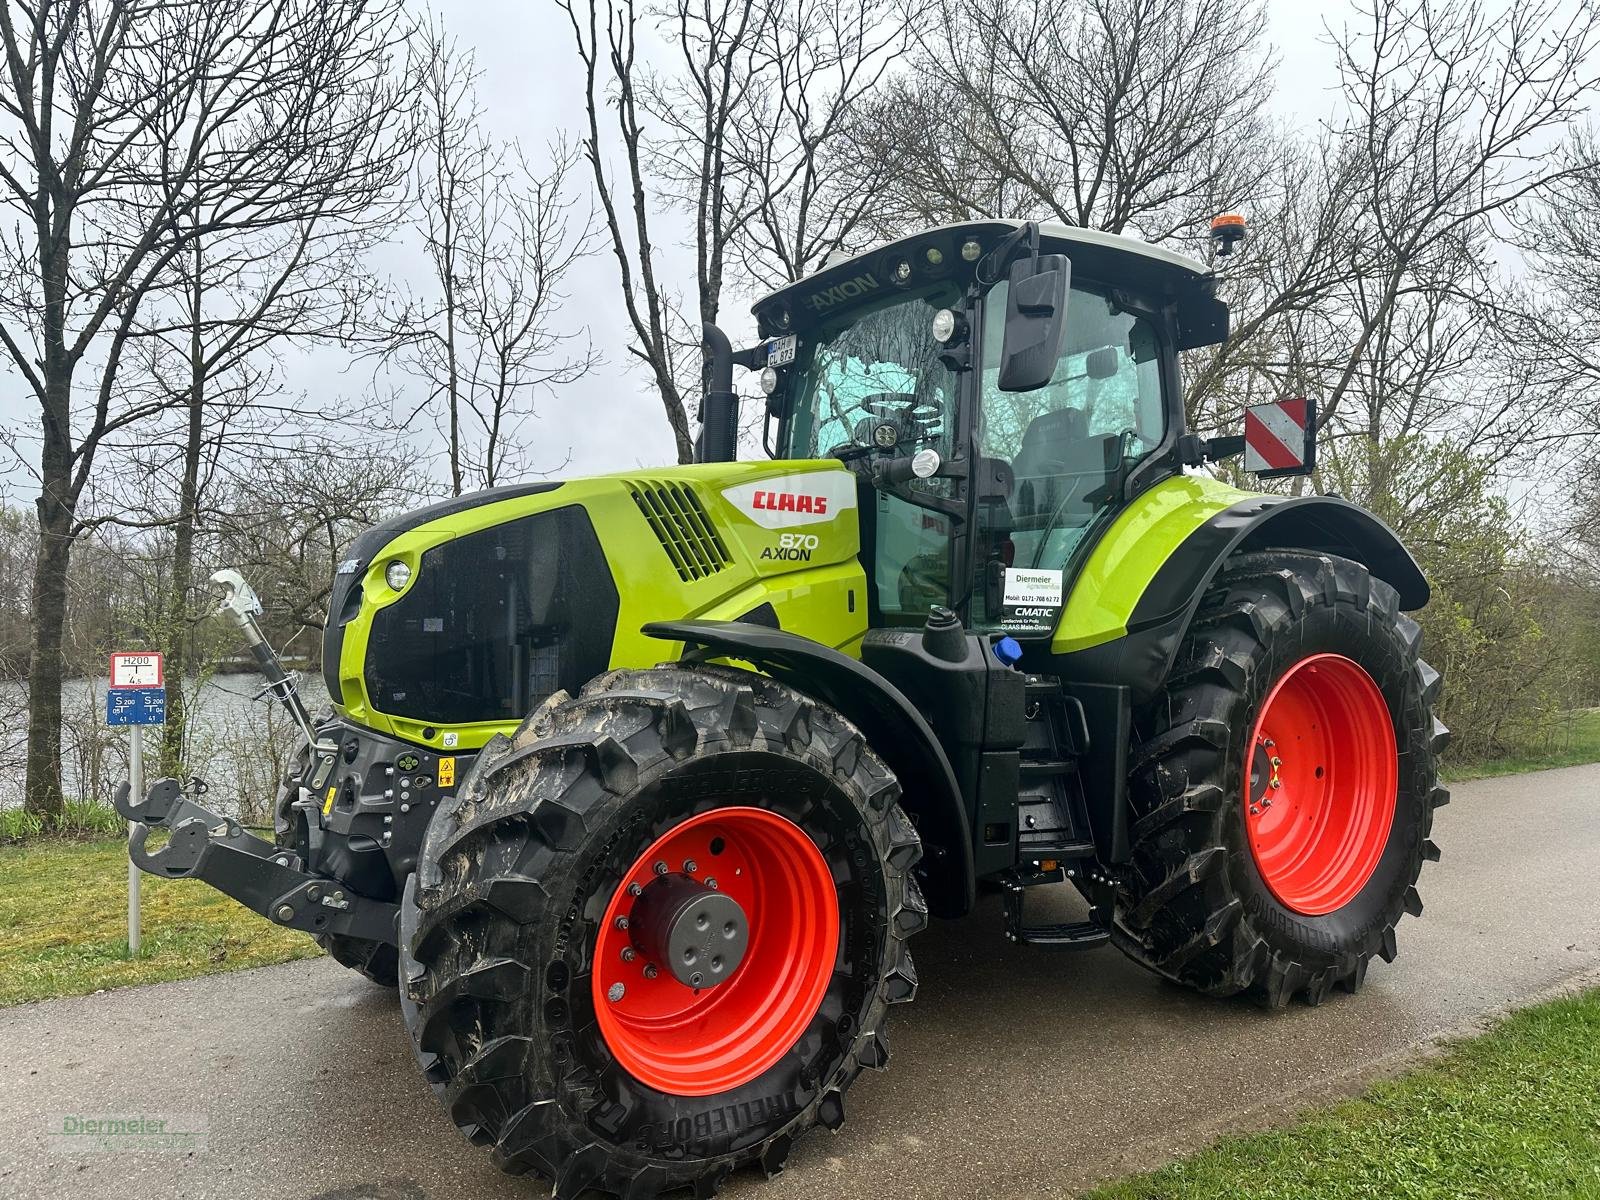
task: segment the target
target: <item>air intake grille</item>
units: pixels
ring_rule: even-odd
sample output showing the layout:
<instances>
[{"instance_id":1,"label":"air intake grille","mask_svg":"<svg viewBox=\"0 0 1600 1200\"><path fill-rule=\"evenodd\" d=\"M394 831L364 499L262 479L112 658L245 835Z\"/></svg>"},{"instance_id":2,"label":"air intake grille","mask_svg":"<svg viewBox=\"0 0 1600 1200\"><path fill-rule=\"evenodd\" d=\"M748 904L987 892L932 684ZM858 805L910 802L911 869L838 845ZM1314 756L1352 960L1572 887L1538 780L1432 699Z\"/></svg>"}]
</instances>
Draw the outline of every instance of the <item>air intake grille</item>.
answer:
<instances>
[{"instance_id":1,"label":"air intake grille","mask_svg":"<svg viewBox=\"0 0 1600 1200\"><path fill-rule=\"evenodd\" d=\"M637 481L629 484L631 494L683 581L696 581L723 570L731 560L729 553L694 492L690 488L675 482Z\"/></svg>"}]
</instances>

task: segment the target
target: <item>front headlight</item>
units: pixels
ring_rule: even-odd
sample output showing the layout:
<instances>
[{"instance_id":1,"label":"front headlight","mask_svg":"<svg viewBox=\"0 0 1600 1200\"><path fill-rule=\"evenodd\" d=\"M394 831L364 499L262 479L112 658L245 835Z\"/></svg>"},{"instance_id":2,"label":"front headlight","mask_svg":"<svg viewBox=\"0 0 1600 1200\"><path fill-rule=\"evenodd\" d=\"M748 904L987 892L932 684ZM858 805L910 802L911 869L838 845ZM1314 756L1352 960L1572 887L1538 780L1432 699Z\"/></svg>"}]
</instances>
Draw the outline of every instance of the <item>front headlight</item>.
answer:
<instances>
[{"instance_id":1,"label":"front headlight","mask_svg":"<svg viewBox=\"0 0 1600 1200\"><path fill-rule=\"evenodd\" d=\"M397 559L390 562L385 569L385 579L389 586L396 592L403 590L410 580L412 573L410 566L403 561Z\"/></svg>"}]
</instances>

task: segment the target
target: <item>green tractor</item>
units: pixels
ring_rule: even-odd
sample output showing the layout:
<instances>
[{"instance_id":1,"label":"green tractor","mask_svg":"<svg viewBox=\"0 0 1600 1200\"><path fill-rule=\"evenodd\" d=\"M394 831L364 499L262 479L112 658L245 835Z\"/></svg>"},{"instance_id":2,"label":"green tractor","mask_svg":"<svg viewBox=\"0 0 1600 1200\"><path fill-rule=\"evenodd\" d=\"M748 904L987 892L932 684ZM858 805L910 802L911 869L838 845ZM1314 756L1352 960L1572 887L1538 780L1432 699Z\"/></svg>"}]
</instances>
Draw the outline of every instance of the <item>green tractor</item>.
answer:
<instances>
[{"instance_id":1,"label":"green tractor","mask_svg":"<svg viewBox=\"0 0 1600 1200\"><path fill-rule=\"evenodd\" d=\"M707 1196L737 1167L779 1171L794 1141L816 1125L838 1128L856 1075L889 1063L888 1010L917 992L910 942L931 915L958 919L995 892L1012 941L1074 951L1111 943L1156 974L1218 997L1247 992L1272 1007L1360 987L1372 957L1394 958L1399 917L1422 911L1415 889L1437 805L1438 677L1417 655L1426 579L1385 524L1341 498L1240 492L1199 468L1230 453L1269 474L1310 470L1315 422L1302 400L1251 411L1243 437L1202 439L1185 431L1178 354L1224 340L1229 320L1211 269L1168 250L1088 230L996 220L931 229L829 267L756 303L760 346L738 352L710 325L699 463L494 489L410 512L363 533L338 565L322 649L332 712L312 719L257 629L249 587L223 572L230 608L306 740L278 801L273 844L204 807L196 790L168 779L118 804L137 827L129 852L146 871L205 880L275 922L315 934L337 960L397 990L421 1067L457 1126L510 1173L537 1172L565 1199L591 1188L631 1199L685 1187ZM735 365L761 374L768 460L736 462ZM1081 892L1080 920L1039 920L1038 888ZM147 826L172 831L159 852L144 848Z\"/></svg>"}]
</instances>

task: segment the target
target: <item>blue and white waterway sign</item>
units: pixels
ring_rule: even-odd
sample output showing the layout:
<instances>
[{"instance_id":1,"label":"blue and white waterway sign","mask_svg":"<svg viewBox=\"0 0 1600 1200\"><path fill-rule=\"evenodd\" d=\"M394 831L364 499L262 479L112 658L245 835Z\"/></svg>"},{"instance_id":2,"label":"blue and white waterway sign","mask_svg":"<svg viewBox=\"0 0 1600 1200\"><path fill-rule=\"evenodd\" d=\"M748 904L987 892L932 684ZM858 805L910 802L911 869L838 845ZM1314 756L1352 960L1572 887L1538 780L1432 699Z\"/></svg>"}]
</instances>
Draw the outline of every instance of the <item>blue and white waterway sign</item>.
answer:
<instances>
[{"instance_id":1,"label":"blue and white waterway sign","mask_svg":"<svg viewBox=\"0 0 1600 1200\"><path fill-rule=\"evenodd\" d=\"M107 724L112 726L153 725L163 724L165 720L166 690L160 687L144 687L140 688L114 688L107 691Z\"/></svg>"}]
</instances>

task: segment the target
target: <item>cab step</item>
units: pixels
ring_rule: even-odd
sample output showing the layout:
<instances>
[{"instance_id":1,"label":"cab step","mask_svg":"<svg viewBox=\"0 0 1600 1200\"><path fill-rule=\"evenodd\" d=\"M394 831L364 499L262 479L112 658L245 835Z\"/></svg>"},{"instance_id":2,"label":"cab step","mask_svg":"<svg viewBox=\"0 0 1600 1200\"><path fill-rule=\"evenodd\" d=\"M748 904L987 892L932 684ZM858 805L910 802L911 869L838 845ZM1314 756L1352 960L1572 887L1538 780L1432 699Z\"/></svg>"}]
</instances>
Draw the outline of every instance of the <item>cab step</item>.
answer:
<instances>
[{"instance_id":1,"label":"cab step","mask_svg":"<svg viewBox=\"0 0 1600 1200\"><path fill-rule=\"evenodd\" d=\"M1013 934L1008 930L1008 938L1023 944L1075 950L1093 949L1110 941L1109 931L1094 922L1081 922L1019 927Z\"/></svg>"},{"instance_id":2,"label":"cab step","mask_svg":"<svg viewBox=\"0 0 1600 1200\"><path fill-rule=\"evenodd\" d=\"M1030 888L1054 882L1064 882L1067 876L1065 869L1058 868L1044 876L1005 882L1004 908L1006 937L1010 941L1023 944L1073 950L1091 949L1106 944L1110 939L1109 929L1095 920L1029 925L1025 917L1025 895Z\"/></svg>"}]
</instances>

